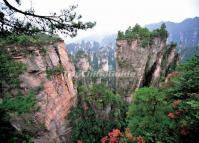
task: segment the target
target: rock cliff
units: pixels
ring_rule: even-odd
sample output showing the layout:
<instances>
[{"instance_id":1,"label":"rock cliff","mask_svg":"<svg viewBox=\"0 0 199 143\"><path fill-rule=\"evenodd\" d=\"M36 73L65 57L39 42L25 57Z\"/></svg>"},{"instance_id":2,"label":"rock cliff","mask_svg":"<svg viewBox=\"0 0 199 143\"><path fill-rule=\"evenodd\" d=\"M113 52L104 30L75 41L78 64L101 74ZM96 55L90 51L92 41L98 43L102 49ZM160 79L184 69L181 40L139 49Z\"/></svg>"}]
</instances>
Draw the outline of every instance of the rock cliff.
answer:
<instances>
[{"instance_id":1,"label":"rock cliff","mask_svg":"<svg viewBox=\"0 0 199 143\"><path fill-rule=\"evenodd\" d=\"M76 71L80 73L81 75L85 75L83 74L85 73L91 68L90 63L89 56L87 54L83 54L79 57L76 57L77 63L75 63L76 67Z\"/></svg>"},{"instance_id":2,"label":"rock cliff","mask_svg":"<svg viewBox=\"0 0 199 143\"><path fill-rule=\"evenodd\" d=\"M18 116L13 116L12 121L11 121L14 127L19 130L24 130L30 134L32 134L34 142L43 143L51 143L67 142L65 138L70 131L70 128L66 128L66 118L69 111L71 107L75 104L76 96L76 91L73 84L73 78L75 75L75 69L72 63L69 58L64 46L64 41L60 40L60 41L46 45L38 46L30 46L26 47L25 53L21 52L24 47L14 46L9 47L15 50L15 54L12 55L14 59L25 64L27 68L26 72L19 76L21 82L20 86L20 90L25 96L29 90L34 90L36 94L37 106L39 108L32 113L28 113Z\"/></svg>"},{"instance_id":3,"label":"rock cliff","mask_svg":"<svg viewBox=\"0 0 199 143\"><path fill-rule=\"evenodd\" d=\"M142 47L141 41L137 40L118 40L116 43L117 47L116 52L116 73L119 75L116 75L116 89L126 100L130 102L132 100L131 97L132 93L138 88L144 86L159 86L159 81L160 83L161 78L166 76L178 61L178 55L176 51L175 45L171 44L172 45L167 45L165 40L161 40L161 38L153 38L152 43L152 44L145 47Z\"/></svg>"},{"instance_id":4,"label":"rock cliff","mask_svg":"<svg viewBox=\"0 0 199 143\"><path fill-rule=\"evenodd\" d=\"M108 49L105 47L101 47L99 50L99 55L98 53L99 60L98 58L99 62L98 60L99 68L98 72L108 72L109 68L108 63Z\"/></svg>"}]
</instances>

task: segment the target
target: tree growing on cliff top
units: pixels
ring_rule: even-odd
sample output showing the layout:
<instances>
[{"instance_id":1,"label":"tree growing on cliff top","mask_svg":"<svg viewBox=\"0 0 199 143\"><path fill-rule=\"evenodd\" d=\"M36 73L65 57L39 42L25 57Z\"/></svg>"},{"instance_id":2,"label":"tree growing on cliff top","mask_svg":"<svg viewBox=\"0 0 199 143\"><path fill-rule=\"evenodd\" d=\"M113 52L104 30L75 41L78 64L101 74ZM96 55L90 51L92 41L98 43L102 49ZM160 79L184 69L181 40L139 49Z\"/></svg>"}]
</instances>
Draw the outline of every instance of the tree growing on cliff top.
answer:
<instances>
[{"instance_id":1,"label":"tree growing on cliff top","mask_svg":"<svg viewBox=\"0 0 199 143\"><path fill-rule=\"evenodd\" d=\"M77 30L81 29L84 30L91 28L95 25L95 23L89 22L84 23L80 20L82 16L77 14L74 10L75 10L77 6L72 6L68 9L64 9L59 12L61 13L52 13L48 15L44 15L36 14L35 10L32 8L28 10L20 10L21 0L13 0L16 2L16 6L13 6L9 1L5 0L1 0L0 3L0 35L5 35L11 33L21 34L22 33L28 34L32 34L40 32L43 32L51 34L56 34L54 33L60 32L66 36L68 36L68 35L72 37L76 36L77 32Z\"/></svg>"},{"instance_id":2,"label":"tree growing on cliff top","mask_svg":"<svg viewBox=\"0 0 199 143\"><path fill-rule=\"evenodd\" d=\"M151 42L154 37L159 37L163 40L166 40L168 37L168 33L166 29L166 25L163 23L160 28L156 29L152 31L149 31L149 29L142 27L141 26L137 24L133 27L129 27L125 32L119 31L118 33L117 40L133 40L137 39L141 41L143 47L147 46Z\"/></svg>"}]
</instances>

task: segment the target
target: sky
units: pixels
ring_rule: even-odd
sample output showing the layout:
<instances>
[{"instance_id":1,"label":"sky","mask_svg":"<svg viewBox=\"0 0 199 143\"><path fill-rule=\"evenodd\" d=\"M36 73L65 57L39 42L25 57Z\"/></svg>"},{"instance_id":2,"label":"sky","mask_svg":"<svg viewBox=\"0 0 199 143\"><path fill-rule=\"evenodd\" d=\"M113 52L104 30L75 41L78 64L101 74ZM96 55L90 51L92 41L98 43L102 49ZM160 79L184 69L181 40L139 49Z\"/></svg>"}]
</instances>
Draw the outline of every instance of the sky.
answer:
<instances>
[{"instance_id":1,"label":"sky","mask_svg":"<svg viewBox=\"0 0 199 143\"><path fill-rule=\"evenodd\" d=\"M66 8L70 5L74 4L78 4L77 12L83 16L82 21L95 21L97 24L93 29L85 31L79 31L77 37L72 39L68 37L67 38L63 37L66 41L72 41L93 35L102 35L106 34L115 33L119 30L124 30L130 26L132 26L137 23L143 26L147 24L160 22L165 21L180 22L187 18L192 18L199 15L199 0L34 0L27 2L26 0L25 7L32 5L38 13L46 14L50 12L57 11Z\"/></svg>"}]
</instances>

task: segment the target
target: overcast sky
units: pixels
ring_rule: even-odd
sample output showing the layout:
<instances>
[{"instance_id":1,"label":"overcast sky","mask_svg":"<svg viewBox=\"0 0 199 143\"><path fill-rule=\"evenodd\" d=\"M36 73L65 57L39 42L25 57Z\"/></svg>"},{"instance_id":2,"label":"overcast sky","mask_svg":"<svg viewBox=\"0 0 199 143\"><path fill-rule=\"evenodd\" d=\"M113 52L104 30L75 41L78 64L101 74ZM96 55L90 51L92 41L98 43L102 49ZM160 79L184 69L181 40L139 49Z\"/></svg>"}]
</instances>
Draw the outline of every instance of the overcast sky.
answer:
<instances>
[{"instance_id":1,"label":"overcast sky","mask_svg":"<svg viewBox=\"0 0 199 143\"><path fill-rule=\"evenodd\" d=\"M162 21L166 21L179 22L187 18L191 18L199 15L199 0L32 0L32 6L37 10L43 14L46 13L61 9L66 8L70 5L75 4L79 5L76 11L83 15L83 20L88 21L96 21L97 23L96 27L91 30L83 31L78 32L76 39L89 36L94 34L115 33L119 30L125 30L129 25L133 26L136 22L144 26L145 24L154 23ZM30 2L27 3L27 7L30 6ZM70 37L65 40L70 41Z\"/></svg>"}]
</instances>

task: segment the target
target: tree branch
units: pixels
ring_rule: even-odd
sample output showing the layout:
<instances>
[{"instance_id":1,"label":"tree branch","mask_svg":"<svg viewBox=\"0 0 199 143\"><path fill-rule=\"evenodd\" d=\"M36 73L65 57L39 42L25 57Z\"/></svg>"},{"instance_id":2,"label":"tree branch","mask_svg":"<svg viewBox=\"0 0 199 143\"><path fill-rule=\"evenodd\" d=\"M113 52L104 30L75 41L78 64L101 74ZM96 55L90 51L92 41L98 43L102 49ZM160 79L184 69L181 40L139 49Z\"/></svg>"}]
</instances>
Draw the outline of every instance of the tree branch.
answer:
<instances>
[{"instance_id":1,"label":"tree branch","mask_svg":"<svg viewBox=\"0 0 199 143\"><path fill-rule=\"evenodd\" d=\"M45 19L50 20L48 19L53 20L50 18L54 16L45 16L33 14L34 13L25 12L16 8L10 4L7 0L3 0L6 6L10 9L22 14L35 17L40 18L41 18Z\"/></svg>"}]
</instances>

